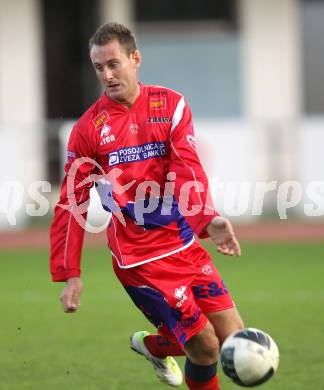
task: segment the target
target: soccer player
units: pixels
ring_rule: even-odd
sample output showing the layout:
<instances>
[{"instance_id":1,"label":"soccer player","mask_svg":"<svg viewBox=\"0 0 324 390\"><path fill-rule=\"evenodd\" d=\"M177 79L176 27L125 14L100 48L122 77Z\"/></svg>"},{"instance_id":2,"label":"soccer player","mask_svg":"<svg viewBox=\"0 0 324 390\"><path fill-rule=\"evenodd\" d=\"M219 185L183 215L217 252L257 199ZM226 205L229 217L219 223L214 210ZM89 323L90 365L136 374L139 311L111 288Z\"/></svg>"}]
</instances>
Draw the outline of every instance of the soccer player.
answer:
<instances>
[{"instance_id":1,"label":"soccer player","mask_svg":"<svg viewBox=\"0 0 324 390\"><path fill-rule=\"evenodd\" d=\"M112 213L107 233L115 273L134 303L157 329L157 335L145 331L135 332L131 337L131 348L151 362L160 380L172 386L179 386L182 381L182 373L173 356L186 355L185 380L189 389L218 390L217 363L220 345L228 335L244 326L227 289L209 255L195 238L211 238L221 254L240 256L240 247L229 221L215 210L209 192L207 179L196 152L190 107L182 95L168 88L144 85L138 82L137 71L141 63L141 56L132 33L127 27L116 23L108 23L98 28L89 43L91 61L98 78L104 87L104 93L81 117L72 130L68 144L66 172L51 228L51 245L50 264L53 281L67 282L60 298L64 311L71 314L79 309L82 284L80 277L80 261L90 187L95 183L104 208Z\"/></svg>"}]
</instances>

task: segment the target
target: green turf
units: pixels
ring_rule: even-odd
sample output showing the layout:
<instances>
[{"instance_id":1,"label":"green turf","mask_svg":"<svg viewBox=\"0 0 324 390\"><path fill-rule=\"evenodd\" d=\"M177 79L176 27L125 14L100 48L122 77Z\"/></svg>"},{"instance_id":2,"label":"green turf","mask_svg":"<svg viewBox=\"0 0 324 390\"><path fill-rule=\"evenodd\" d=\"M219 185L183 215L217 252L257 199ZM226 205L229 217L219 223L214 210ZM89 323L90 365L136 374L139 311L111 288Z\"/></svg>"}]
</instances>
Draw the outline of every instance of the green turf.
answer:
<instances>
[{"instance_id":1,"label":"green turf","mask_svg":"<svg viewBox=\"0 0 324 390\"><path fill-rule=\"evenodd\" d=\"M63 314L58 300L62 284L51 284L47 269L48 263L46 251L9 251L0 253L1 270L0 383L0 390L98 390L159 389L168 388L156 380L149 363L129 350L128 337L133 330L153 329L133 306L114 277L106 249L85 249L83 263L85 288L82 298L82 309L76 314ZM216 255L216 263L233 295L247 326L257 327L269 332L278 343L281 355L280 367L276 376L261 388L269 390L324 390L324 244L293 244L243 245L243 257L239 260ZM222 390L233 390L239 388L221 375Z\"/></svg>"}]
</instances>

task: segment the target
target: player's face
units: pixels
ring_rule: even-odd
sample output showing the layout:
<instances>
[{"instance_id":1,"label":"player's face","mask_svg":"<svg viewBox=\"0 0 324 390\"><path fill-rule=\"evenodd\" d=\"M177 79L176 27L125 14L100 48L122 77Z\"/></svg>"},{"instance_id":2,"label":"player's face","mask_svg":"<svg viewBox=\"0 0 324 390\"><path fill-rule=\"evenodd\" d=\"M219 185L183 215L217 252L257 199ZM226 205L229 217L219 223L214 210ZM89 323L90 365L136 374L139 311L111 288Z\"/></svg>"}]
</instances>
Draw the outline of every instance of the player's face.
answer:
<instances>
[{"instance_id":1,"label":"player's face","mask_svg":"<svg viewBox=\"0 0 324 390\"><path fill-rule=\"evenodd\" d=\"M90 57L98 78L105 87L106 93L111 99L123 104L130 105L134 103L139 93L139 87L137 77L137 69L140 64L141 60L139 51L136 51L128 56L125 49L116 39L102 46L93 45L90 51Z\"/></svg>"}]
</instances>

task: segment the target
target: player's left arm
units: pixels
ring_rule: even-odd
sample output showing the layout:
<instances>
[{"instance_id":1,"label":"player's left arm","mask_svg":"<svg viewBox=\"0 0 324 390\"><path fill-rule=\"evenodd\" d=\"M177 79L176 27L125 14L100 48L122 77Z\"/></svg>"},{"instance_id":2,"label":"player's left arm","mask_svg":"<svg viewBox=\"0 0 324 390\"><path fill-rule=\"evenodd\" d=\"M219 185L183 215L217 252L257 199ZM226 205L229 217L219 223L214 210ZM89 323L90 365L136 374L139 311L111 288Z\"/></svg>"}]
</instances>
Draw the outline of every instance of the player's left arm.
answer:
<instances>
[{"instance_id":1,"label":"player's left arm","mask_svg":"<svg viewBox=\"0 0 324 390\"><path fill-rule=\"evenodd\" d=\"M179 101L173 116L170 137L170 160L169 171L176 173L176 178L175 195L179 205L180 210L195 233L201 238L205 238L210 237L216 246L218 251L226 255L240 255L241 252L239 244L234 234L233 228L229 220L220 216L213 203L210 193L208 180L197 153L195 141L191 110L183 97ZM195 208L196 212L192 212Z\"/></svg>"},{"instance_id":2,"label":"player's left arm","mask_svg":"<svg viewBox=\"0 0 324 390\"><path fill-rule=\"evenodd\" d=\"M241 256L241 250L240 245L235 235L233 227L230 221L226 218L219 216L215 216L212 220L207 226L206 229L211 239L216 246L217 250L221 253L225 255L231 255Z\"/></svg>"}]
</instances>

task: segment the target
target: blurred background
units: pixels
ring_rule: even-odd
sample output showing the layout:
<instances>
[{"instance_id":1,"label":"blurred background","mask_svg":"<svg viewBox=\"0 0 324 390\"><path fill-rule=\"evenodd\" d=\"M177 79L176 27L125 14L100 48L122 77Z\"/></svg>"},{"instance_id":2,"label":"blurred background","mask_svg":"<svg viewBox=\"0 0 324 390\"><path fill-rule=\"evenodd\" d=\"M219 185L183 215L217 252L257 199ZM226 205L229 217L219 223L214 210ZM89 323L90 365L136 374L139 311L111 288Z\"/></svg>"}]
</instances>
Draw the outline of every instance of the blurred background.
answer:
<instances>
[{"instance_id":1,"label":"blurred background","mask_svg":"<svg viewBox=\"0 0 324 390\"><path fill-rule=\"evenodd\" d=\"M159 2L144 0L0 0L0 165L0 230L13 230L33 224L48 223L54 205L57 200L63 172L65 144L73 123L100 95L101 91L88 57L88 40L99 24L109 21L125 23L134 30L144 60L139 73L141 82L164 85L179 91L185 95L192 109L200 153L209 176L218 209L242 222L256 222L261 218L324 221L324 26L324 0L230 0L224 1L166 0ZM35 202L35 190L50 201L47 213L37 212L41 200ZM259 196L256 192L257 182L263 182L268 191L264 195L262 211L258 204ZM278 212L282 198L287 206L287 213ZM35 181L48 181L52 187L36 184ZM34 211L34 219L27 215L26 208Z\"/></svg>"}]
</instances>

